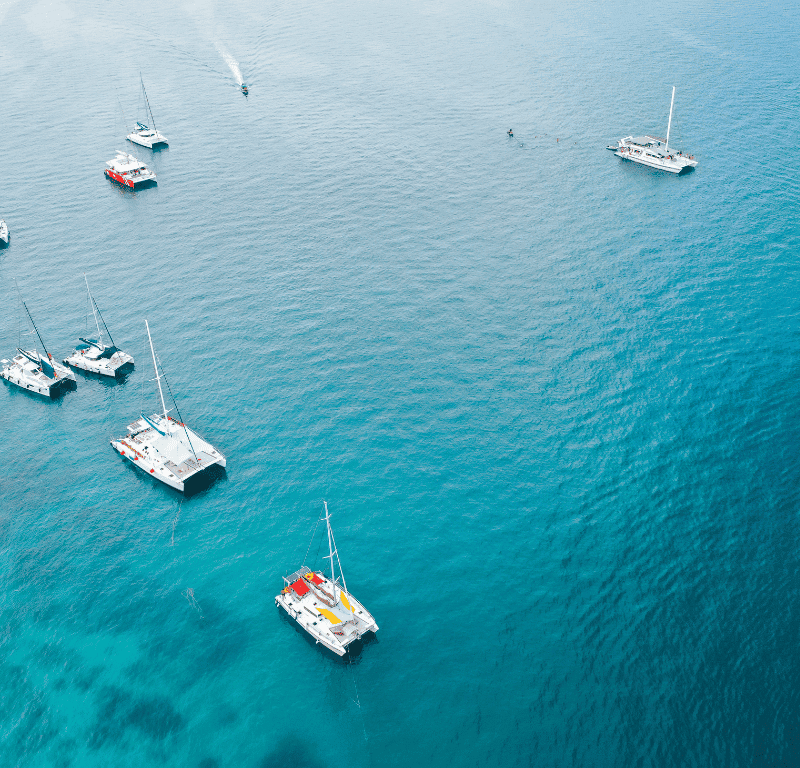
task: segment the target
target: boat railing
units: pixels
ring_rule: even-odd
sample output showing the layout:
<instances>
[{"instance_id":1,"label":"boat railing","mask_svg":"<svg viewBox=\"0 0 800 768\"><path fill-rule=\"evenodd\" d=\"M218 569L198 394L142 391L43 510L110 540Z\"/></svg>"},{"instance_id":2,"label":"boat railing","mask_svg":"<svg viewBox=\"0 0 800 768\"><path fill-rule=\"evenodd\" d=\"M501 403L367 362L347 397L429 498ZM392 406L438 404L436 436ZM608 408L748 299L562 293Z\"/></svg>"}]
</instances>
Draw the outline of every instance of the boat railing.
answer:
<instances>
[{"instance_id":1,"label":"boat railing","mask_svg":"<svg viewBox=\"0 0 800 768\"><path fill-rule=\"evenodd\" d=\"M302 567L290 575L282 577L288 586L289 585L295 582L299 579L304 577L307 573L311 573L311 570L305 566L300 566Z\"/></svg>"}]
</instances>

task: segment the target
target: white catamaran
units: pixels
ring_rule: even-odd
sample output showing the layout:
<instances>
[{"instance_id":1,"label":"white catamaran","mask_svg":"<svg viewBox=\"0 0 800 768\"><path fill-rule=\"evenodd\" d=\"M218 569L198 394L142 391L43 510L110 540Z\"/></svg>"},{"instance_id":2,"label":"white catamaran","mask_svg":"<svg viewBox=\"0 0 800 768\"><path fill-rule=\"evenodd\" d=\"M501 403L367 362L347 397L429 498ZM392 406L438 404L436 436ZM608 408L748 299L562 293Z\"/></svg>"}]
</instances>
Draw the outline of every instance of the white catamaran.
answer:
<instances>
[{"instance_id":1,"label":"white catamaran","mask_svg":"<svg viewBox=\"0 0 800 768\"><path fill-rule=\"evenodd\" d=\"M183 423L169 416L166 407L160 380L164 376L159 370L147 321L145 320L162 409L162 413L146 417L143 413L139 419L127 427L128 434L119 438L112 438L111 445L125 458L144 472L180 491L186 491L188 483L214 466L226 467L225 456Z\"/></svg>"},{"instance_id":2,"label":"white catamaran","mask_svg":"<svg viewBox=\"0 0 800 768\"><path fill-rule=\"evenodd\" d=\"M616 146L612 145L607 147L618 157L661 170L677 174L688 168L695 168L699 163L691 156L669 148L669 141L672 119L675 90L673 85L667 133L666 138L656 137L647 135L638 137L629 136L619 140Z\"/></svg>"},{"instance_id":3,"label":"white catamaran","mask_svg":"<svg viewBox=\"0 0 800 768\"><path fill-rule=\"evenodd\" d=\"M21 302L25 310L44 351L43 356L36 349L28 350L17 347L18 354L10 360L4 359L0 361L0 377L21 388L51 399L62 393L65 389L74 387L76 383L75 375L71 370L56 362L46 348L25 302Z\"/></svg>"},{"instance_id":4,"label":"white catamaran","mask_svg":"<svg viewBox=\"0 0 800 768\"><path fill-rule=\"evenodd\" d=\"M168 141L157 129L141 75L140 79L142 91L144 98L146 113L149 117L152 128L141 122L137 122L132 132L125 138L134 143L152 149L155 147L168 146Z\"/></svg>"},{"instance_id":5,"label":"white catamaran","mask_svg":"<svg viewBox=\"0 0 800 768\"><path fill-rule=\"evenodd\" d=\"M275 598L276 606L283 609L297 624L318 642L339 656L344 656L350 644L369 632L377 632L378 626L371 614L347 590L330 523L330 516L326 502L324 502L325 518L328 539L331 576L327 578L320 572L315 572L304 565L289 576L284 577L285 586ZM334 560L338 567L341 582L336 578Z\"/></svg>"},{"instance_id":6,"label":"white catamaran","mask_svg":"<svg viewBox=\"0 0 800 768\"><path fill-rule=\"evenodd\" d=\"M88 372L115 378L129 372L134 366L134 357L116 347L88 286L88 280L84 274L90 304L97 329L97 339L78 337L81 342L63 362L68 365ZM103 340L103 332L100 327L101 320L110 344L106 345Z\"/></svg>"}]
</instances>

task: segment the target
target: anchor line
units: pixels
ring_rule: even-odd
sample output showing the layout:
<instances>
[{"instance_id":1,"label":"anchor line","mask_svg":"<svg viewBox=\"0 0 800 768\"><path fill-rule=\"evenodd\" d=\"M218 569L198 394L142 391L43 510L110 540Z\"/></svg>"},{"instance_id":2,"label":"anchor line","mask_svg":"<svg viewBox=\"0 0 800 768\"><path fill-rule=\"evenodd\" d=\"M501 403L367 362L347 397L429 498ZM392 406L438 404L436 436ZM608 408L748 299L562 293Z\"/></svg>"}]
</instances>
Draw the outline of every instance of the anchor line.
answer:
<instances>
[{"instance_id":1,"label":"anchor line","mask_svg":"<svg viewBox=\"0 0 800 768\"><path fill-rule=\"evenodd\" d=\"M172 537L170 546L174 546L174 537L176 525L178 520L182 505L182 500L179 505L179 508L173 521L172 526Z\"/></svg>"},{"instance_id":2,"label":"anchor line","mask_svg":"<svg viewBox=\"0 0 800 768\"><path fill-rule=\"evenodd\" d=\"M199 614L201 619L205 618L204 617L200 607L194 596L194 592L192 588L188 588L181 594L186 598L189 603Z\"/></svg>"},{"instance_id":3,"label":"anchor line","mask_svg":"<svg viewBox=\"0 0 800 768\"><path fill-rule=\"evenodd\" d=\"M369 740L366 733L365 722L361 705L354 673L352 665L352 660L348 649L348 666L349 666L356 696L355 702L358 707L362 722L362 726L365 742Z\"/></svg>"}]
</instances>

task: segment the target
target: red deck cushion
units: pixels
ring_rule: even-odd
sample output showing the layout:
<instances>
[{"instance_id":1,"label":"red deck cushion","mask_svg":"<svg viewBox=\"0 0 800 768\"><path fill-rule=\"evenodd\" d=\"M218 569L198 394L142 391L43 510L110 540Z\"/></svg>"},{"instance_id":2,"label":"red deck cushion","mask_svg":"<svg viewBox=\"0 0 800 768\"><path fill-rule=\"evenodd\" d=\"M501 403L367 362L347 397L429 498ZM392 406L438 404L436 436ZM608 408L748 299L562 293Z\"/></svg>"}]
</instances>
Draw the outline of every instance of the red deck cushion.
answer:
<instances>
[{"instance_id":1,"label":"red deck cushion","mask_svg":"<svg viewBox=\"0 0 800 768\"><path fill-rule=\"evenodd\" d=\"M315 573L312 574L312 579L313 583L318 585L319 584L323 583L323 580Z\"/></svg>"},{"instance_id":2,"label":"red deck cushion","mask_svg":"<svg viewBox=\"0 0 800 768\"><path fill-rule=\"evenodd\" d=\"M303 579L299 579L290 585L292 589L296 592L298 596L302 597L304 595L309 592L309 588Z\"/></svg>"}]
</instances>

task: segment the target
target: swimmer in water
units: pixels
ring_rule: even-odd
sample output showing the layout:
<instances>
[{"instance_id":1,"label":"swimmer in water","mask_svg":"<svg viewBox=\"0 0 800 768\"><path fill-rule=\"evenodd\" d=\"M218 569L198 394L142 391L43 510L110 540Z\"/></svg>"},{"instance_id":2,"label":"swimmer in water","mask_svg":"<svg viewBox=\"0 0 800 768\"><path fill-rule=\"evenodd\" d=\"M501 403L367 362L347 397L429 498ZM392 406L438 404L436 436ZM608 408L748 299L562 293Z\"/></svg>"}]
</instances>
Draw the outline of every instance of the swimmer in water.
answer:
<instances>
[{"instance_id":1,"label":"swimmer in water","mask_svg":"<svg viewBox=\"0 0 800 768\"><path fill-rule=\"evenodd\" d=\"M507 133L509 137L513 137L513 130L511 129L509 129Z\"/></svg>"}]
</instances>

